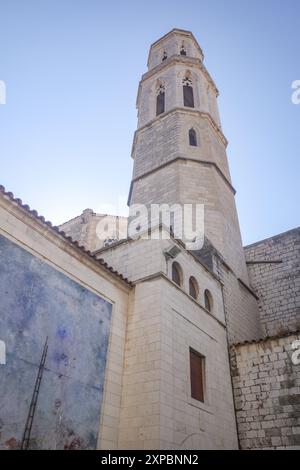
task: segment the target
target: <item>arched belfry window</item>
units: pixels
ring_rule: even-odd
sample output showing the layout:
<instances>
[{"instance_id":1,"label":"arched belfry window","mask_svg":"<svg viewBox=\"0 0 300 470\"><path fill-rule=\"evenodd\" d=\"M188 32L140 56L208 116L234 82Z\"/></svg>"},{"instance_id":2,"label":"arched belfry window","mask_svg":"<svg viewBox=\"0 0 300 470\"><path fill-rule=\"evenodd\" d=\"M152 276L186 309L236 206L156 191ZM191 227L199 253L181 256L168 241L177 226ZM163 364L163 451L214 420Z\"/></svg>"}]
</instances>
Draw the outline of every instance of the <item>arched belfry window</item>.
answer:
<instances>
[{"instance_id":1,"label":"arched belfry window","mask_svg":"<svg viewBox=\"0 0 300 470\"><path fill-rule=\"evenodd\" d=\"M172 281L176 283L179 286L183 285L182 284L182 271L180 265L175 260L172 264Z\"/></svg>"},{"instance_id":2,"label":"arched belfry window","mask_svg":"<svg viewBox=\"0 0 300 470\"><path fill-rule=\"evenodd\" d=\"M197 137L196 132L193 128L189 130L189 145L192 146L197 146Z\"/></svg>"},{"instance_id":3,"label":"arched belfry window","mask_svg":"<svg viewBox=\"0 0 300 470\"><path fill-rule=\"evenodd\" d=\"M180 55L185 56L187 55L186 52L184 45L183 43L180 49Z\"/></svg>"},{"instance_id":4,"label":"arched belfry window","mask_svg":"<svg viewBox=\"0 0 300 470\"><path fill-rule=\"evenodd\" d=\"M165 88L163 84L159 84L157 91L156 102L156 114L157 116L165 112Z\"/></svg>"},{"instance_id":5,"label":"arched belfry window","mask_svg":"<svg viewBox=\"0 0 300 470\"><path fill-rule=\"evenodd\" d=\"M166 51L164 51L162 59L162 61L165 61L167 59L167 55Z\"/></svg>"},{"instance_id":6,"label":"arched belfry window","mask_svg":"<svg viewBox=\"0 0 300 470\"><path fill-rule=\"evenodd\" d=\"M209 290L206 289L204 293L204 300L205 308L210 312L212 312L213 304L212 296Z\"/></svg>"},{"instance_id":7,"label":"arched belfry window","mask_svg":"<svg viewBox=\"0 0 300 470\"><path fill-rule=\"evenodd\" d=\"M194 98L193 94L192 79L191 81L190 77L186 76L183 80L183 96L184 106L194 108Z\"/></svg>"}]
</instances>

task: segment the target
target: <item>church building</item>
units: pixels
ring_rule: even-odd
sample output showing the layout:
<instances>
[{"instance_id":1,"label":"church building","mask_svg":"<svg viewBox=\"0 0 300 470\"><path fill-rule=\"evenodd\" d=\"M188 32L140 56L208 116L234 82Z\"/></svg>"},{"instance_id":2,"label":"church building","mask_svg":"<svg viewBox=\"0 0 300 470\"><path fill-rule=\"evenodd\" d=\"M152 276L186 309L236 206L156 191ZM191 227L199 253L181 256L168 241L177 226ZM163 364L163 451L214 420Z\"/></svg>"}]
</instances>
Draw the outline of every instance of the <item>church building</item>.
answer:
<instances>
[{"instance_id":1,"label":"church building","mask_svg":"<svg viewBox=\"0 0 300 470\"><path fill-rule=\"evenodd\" d=\"M300 227L243 247L226 149L228 142L222 130L217 101L219 91L204 64L204 54L193 34L182 29L174 29L150 46L147 72L141 77L137 98L138 121L132 147L133 171L128 200L129 218L96 213L87 208L77 217L55 227L4 188L0 186L0 339L5 348L5 363L0 364L0 449L195 449L300 449ZM195 226L198 208L202 228L191 237L177 235L188 217Z\"/></svg>"}]
</instances>

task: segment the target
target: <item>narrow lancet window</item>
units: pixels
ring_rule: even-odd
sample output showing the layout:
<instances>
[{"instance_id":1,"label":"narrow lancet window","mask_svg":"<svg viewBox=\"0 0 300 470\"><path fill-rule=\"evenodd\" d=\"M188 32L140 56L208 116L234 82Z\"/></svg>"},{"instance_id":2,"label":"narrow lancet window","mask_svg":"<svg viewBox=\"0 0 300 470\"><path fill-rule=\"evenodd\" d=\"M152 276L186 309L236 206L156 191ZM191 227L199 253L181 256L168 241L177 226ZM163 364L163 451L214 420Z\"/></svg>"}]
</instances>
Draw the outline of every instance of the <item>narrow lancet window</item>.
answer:
<instances>
[{"instance_id":1,"label":"narrow lancet window","mask_svg":"<svg viewBox=\"0 0 300 470\"><path fill-rule=\"evenodd\" d=\"M183 81L183 96L184 106L194 108L194 100L192 83L191 79L189 77L185 77Z\"/></svg>"},{"instance_id":2,"label":"narrow lancet window","mask_svg":"<svg viewBox=\"0 0 300 470\"><path fill-rule=\"evenodd\" d=\"M190 129L189 132L189 145L192 146L197 146L197 138L196 133L194 129Z\"/></svg>"},{"instance_id":3,"label":"narrow lancet window","mask_svg":"<svg viewBox=\"0 0 300 470\"><path fill-rule=\"evenodd\" d=\"M160 84L157 91L156 104L156 114L157 116L165 112L165 88L163 84Z\"/></svg>"}]
</instances>

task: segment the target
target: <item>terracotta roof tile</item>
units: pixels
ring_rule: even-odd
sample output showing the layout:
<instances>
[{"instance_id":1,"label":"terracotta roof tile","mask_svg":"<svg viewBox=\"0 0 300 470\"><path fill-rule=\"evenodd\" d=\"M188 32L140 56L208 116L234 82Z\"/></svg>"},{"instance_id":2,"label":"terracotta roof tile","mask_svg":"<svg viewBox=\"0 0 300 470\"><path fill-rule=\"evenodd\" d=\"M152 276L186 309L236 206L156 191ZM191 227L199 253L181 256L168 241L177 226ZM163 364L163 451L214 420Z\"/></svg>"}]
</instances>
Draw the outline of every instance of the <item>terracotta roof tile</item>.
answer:
<instances>
[{"instance_id":1,"label":"terracotta roof tile","mask_svg":"<svg viewBox=\"0 0 300 470\"><path fill-rule=\"evenodd\" d=\"M59 227L53 225L50 221L46 221L44 217L38 214L37 210L32 210L29 205L23 203L20 198L16 198L12 192L6 191L4 186L0 185L0 193L1 193L8 198L45 225L46 225L65 239L71 244L98 264L105 268L109 272L116 276L124 282L131 287L133 286L132 282L131 282L116 270L107 264L103 259L99 259L88 250L86 250L84 246L79 244L78 241L74 240L69 236L66 235L64 231L59 229Z\"/></svg>"}]
</instances>

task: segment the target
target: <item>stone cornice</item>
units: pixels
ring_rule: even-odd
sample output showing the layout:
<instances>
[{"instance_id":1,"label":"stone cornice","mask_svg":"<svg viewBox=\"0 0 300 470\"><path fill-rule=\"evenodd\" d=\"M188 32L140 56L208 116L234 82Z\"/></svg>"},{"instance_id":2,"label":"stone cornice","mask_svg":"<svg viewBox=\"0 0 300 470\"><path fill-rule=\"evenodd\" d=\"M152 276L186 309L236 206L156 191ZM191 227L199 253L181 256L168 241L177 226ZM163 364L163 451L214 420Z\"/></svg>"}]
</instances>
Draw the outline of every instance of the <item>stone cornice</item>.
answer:
<instances>
[{"instance_id":1,"label":"stone cornice","mask_svg":"<svg viewBox=\"0 0 300 470\"><path fill-rule=\"evenodd\" d=\"M146 124L140 127L135 131L133 141L131 153L131 157L134 158L133 156L135 148L137 135L138 133L143 131L154 124L158 121L164 119L170 115L177 112L181 112L187 114L195 114L207 120L216 133L217 136L226 148L228 144L228 141L220 128L210 114L208 113L191 108L180 107L176 107L154 118Z\"/></svg>"},{"instance_id":2,"label":"stone cornice","mask_svg":"<svg viewBox=\"0 0 300 470\"><path fill-rule=\"evenodd\" d=\"M201 70L208 82L212 87L217 96L219 95L219 91L214 81L204 65L200 59L190 57L186 56L182 56L178 54L175 54L166 59L166 60L147 72L143 74L139 85L136 103L137 108L140 94L141 84L145 81L164 70L167 69L175 64L179 63L188 66L197 67Z\"/></svg>"},{"instance_id":3,"label":"stone cornice","mask_svg":"<svg viewBox=\"0 0 300 470\"><path fill-rule=\"evenodd\" d=\"M275 259L277 260L252 260L246 261L246 264L249 265L268 264L279 264L283 263L283 260L279 259Z\"/></svg>"},{"instance_id":4,"label":"stone cornice","mask_svg":"<svg viewBox=\"0 0 300 470\"><path fill-rule=\"evenodd\" d=\"M154 280L161 279L165 280L187 297L191 300L190 301L197 305L198 308L208 315L218 323L224 328L226 329L226 327L225 323L220 320L214 315L210 312L207 309L191 296L184 290L169 278L166 274L161 271L156 273L155 273L145 277L132 281L134 285L146 282L150 282ZM191 320L186 319L189 321Z\"/></svg>"},{"instance_id":5,"label":"stone cornice","mask_svg":"<svg viewBox=\"0 0 300 470\"><path fill-rule=\"evenodd\" d=\"M153 48L157 46L160 42L162 42L168 37L172 35L179 35L187 37L193 40L195 45L199 52L202 57L203 58L204 58L204 54L198 42L192 32L188 30L179 29L177 28L173 28L173 29L157 40L153 43L151 44L148 56L147 65L149 68L149 64L150 54Z\"/></svg>"},{"instance_id":6,"label":"stone cornice","mask_svg":"<svg viewBox=\"0 0 300 470\"><path fill-rule=\"evenodd\" d=\"M101 253L110 252L108 251L116 249L120 246L126 244L133 243L142 239L143 235L147 232L149 234L157 230L168 233L173 243L179 247L198 264L204 269L207 274L219 284L223 285L221 279L202 262L192 251L187 249L184 242L180 239L176 239L172 233L171 234L170 228L165 225L161 223L154 227L148 228L138 233L137 237L129 237L125 239L116 242L106 247L103 247L94 251L93 254L96 257L101 255Z\"/></svg>"},{"instance_id":7,"label":"stone cornice","mask_svg":"<svg viewBox=\"0 0 300 470\"><path fill-rule=\"evenodd\" d=\"M15 198L11 192L6 192L4 187L0 185L0 207L2 208L47 240L58 248L69 254L75 259L84 264L93 270L99 273L105 278L110 280L110 282L117 283L124 288L133 287L129 280L124 277L111 267L103 260L95 257L91 252L87 250L77 242L73 240L57 227L53 226L50 222L45 221L44 217L39 215L35 210L31 210L28 205L22 203L19 198Z\"/></svg>"},{"instance_id":8,"label":"stone cornice","mask_svg":"<svg viewBox=\"0 0 300 470\"><path fill-rule=\"evenodd\" d=\"M181 157L176 157L169 161L163 164L158 166L147 172L137 177L132 179L131 183L130 188L127 204L130 205L131 201L131 197L133 185L135 182L156 172L178 161L188 161L199 164L210 166L212 166L222 178L231 191L236 195L236 190L225 176L216 163L209 161L185 157L179 156Z\"/></svg>"},{"instance_id":9,"label":"stone cornice","mask_svg":"<svg viewBox=\"0 0 300 470\"><path fill-rule=\"evenodd\" d=\"M178 63L185 65L193 66L197 66L203 73L214 90L217 96L219 95L219 91L214 81L205 66L200 59L195 58L187 56L183 56L178 54L174 54L158 65L152 69L146 72L142 75L140 83L147 80L154 75L161 72L162 70L166 69L175 64Z\"/></svg>"}]
</instances>

